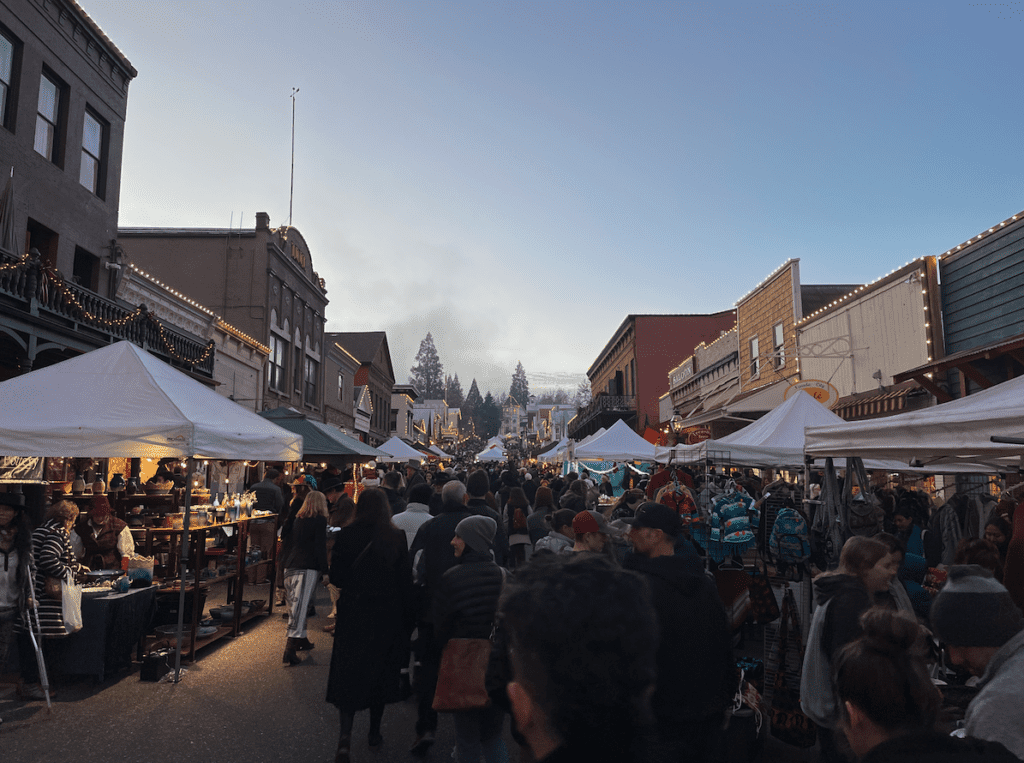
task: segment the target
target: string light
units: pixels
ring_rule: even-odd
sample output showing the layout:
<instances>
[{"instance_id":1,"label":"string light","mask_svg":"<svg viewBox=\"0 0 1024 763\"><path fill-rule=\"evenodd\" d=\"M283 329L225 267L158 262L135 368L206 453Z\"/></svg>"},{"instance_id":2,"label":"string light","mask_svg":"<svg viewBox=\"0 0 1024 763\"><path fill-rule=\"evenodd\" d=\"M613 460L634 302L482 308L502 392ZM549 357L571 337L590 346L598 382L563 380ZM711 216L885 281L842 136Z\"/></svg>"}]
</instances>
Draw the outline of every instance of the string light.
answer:
<instances>
[{"instance_id":1,"label":"string light","mask_svg":"<svg viewBox=\"0 0 1024 763\"><path fill-rule=\"evenodd\" d=\"M1024 213L1021 212L1001 222L998 226L994 226L986 231L977 235L976 237L970 238L965 242L949 250L944 254L940 256L940 260L951 255L960 250L964 247L981 240L982 236L989 235L999 228L1003 228L1009 223L1017 221L1019 216Z\"/></svg>"},{"instance_id":2,"label":"string light","mask_svg":"<svg viewBox=\"0 0 1024 763\"><path fill-rule=\"evenodd\" d=\"M28 264L29 254L25 253L21 258L14 262L0 265L0 272L3 272L11 270L15 270L23 267Z\"/></svg>"},{"instance_id":3,"label":"string light","mask_svg":"<svg viewBox=\"0 0 1024 763\"><path fill-rule=\"evenodd\" d=\"M816 311L806 316L795 324L798 328L822 313L847 301L858 295L862 292L897 274L913 265L922 265L927 258L921 257L906 263L902 266L893 270L869 283L862 285L845 295L820 308ZM926 294L926 290L922 288L922 294Z\"/></svg>"}]
</instances>

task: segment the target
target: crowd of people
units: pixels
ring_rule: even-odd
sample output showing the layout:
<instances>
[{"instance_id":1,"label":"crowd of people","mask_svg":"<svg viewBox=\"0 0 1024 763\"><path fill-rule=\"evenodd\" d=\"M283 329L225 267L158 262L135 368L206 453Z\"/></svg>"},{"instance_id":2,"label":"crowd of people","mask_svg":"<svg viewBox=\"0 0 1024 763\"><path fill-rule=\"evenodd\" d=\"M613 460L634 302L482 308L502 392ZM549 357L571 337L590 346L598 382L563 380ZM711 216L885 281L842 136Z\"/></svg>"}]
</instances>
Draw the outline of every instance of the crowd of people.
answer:
<instances>
[{"instance_id":1,"label":"crowd of people","mask_svg":"<svg viewBox=\"0 0 1024 763\"><path fill-rule=\"evenodd\" d=\"M424 757L434 744L440 712L435 708L446 645L461 639L489 640L491 652L484 682L489 704L452 712L459 763L507 762L506 723L523 759L554 762L578 760L707 761L739 688L730 623L700 548L691 542L678 509L650 500L650 484L630 483L616 501L599 500L603 483L584 472L566 475L534 468L425 469L415 461L366 477L355 501L346 492L343 476L333 467L288 481L273 468L253 487L258 505L280 515L279 581L288 622L282 664L288 669L313 647L306 628L318 584L330 590L333 647L325 698L340 712L335 763L352 759L355 713L369 710L368 748L380 748L385 708L416 693L417 721L410 733L411 753ZM942 586L928 593L928 618L922 618L897 574L909 554L933 554L911 511L893 510L893 534L849 538L842 548L838 568L813 578L819 621L807 653L820 653L826 668L802 687L807 700L832 709L820 730L822 759L829 761L1014 761L1024 757L1024 614L1000 579L1014 563L1014 514L989 520L979 553L963 542ZM44 637L65 633L59 601L46 593L51 581L81 572L85 561L116 553L122 532L99 504L82 520L75 503L56 502L36 530L29 526L24 507L0 491L0 660L15 648L30 655L24 628L24 602L35 601ZM939 730L943 663L973 674L977 692L966 711L960 738ZM21 660L21 694L37 699L38 677L32 660ZM72 538L88 538L84 553Z\"/></svg>"}]
</instances>

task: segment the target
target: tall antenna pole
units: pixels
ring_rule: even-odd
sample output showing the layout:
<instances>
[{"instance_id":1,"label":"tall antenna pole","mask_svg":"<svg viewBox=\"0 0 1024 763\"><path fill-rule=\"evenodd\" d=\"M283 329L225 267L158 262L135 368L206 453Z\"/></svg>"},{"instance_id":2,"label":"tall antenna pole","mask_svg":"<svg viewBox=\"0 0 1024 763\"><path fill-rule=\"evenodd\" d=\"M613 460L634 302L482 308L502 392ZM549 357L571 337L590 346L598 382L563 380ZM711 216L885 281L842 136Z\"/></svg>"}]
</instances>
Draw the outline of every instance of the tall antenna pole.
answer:
<instances>
[{"instance_id":1,"label":"tall antenna pole","mask_svg":"<svg viewBox=\"0 0 1024 763\"><path fill-rule=\"evenodd\" d=\"M299 92L299 88L293 88L291 95L292 103L292 121L291 144L291 179L289 205L289 213L288 224L291 228L292 220L292 211L294 191L294 163L295 141L295 95Z\"/></svg>"}]
</instances>

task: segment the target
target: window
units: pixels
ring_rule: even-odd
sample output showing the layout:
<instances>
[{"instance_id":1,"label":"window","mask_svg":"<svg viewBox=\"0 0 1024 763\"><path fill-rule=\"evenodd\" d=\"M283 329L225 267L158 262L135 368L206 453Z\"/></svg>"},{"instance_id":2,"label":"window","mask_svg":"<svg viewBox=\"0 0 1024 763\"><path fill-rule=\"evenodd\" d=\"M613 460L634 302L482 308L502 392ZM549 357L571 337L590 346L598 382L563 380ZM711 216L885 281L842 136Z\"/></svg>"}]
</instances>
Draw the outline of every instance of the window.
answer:
<instances>
[{"instance_id":1,"label":"window","mask_svg":"<svg viewBox=\"0 0 1024 763\"><path fill-rule=\"evenodd\" d=\"M80 170L80 183L94 194L101 198L105 198L105 194L107 139L108 133L107 125L88 109L84 118L81 165Z\"/></svg>"},{"instance_id":2,"label":"window","mask_svg":"<svg viewBox=\"0 0 1024 763\"><path fill-rule=\"evenodd\" d=\"M773 332L773 355L775 359L775 368L780 369L785 366L785 353L784 344L785 344L783 324L774 325Z\"/></svg>"},{"instance_id":3,"label":"window","mask_svg":"<svg viewBox=\"0 0 1024 763\"><path fill-rule=\"evenodd\" d=\"M80 247L76 247L73 269L73 281L81 286L93 291L98 291L99 274L100 270L98 258Z\"/></svg>"},{"instance_id":4,"label":"window","mask_svg":"<svg viewBox=\"0 0 1024 763\"><path fill-rule=\"evenodd\" d=\"M750 358L750 374L751 378L755 378L759 377L760 371L759 342L758 337L754 337L749 340Z\"/></svg>"},{"instance_id":5,"label":"window","mask_svg":"<svg viewBox=\"0 0 1024 763\"><path fill-rule=\"evenodd\" d=\"M317 380L319 368L319 363L311 357L305 357L305 385L304 389L305 397L305 403L311 405L315 405L317 401Z\"/></svg>"},{"instance_id":6,"label":"window","mask_svg":"<svg viewBox=\"0 0 1024 763\"><path fill-rule=\"evenodd\" d=\"M40 81L40 85L34 146L35 151L58 166L62 166L63 161L62 150L62 139L63 115L66 98L66 89L56 78L44 70Z\"/></svg>"},{"instance_id":7,"label":"window","mask_svg":"<svg viewBox=\"0 0 1024 763\"><path fill-rule=\"evenodd\" d=\"M293 369L294 392L300 395L302 391L303 373L303 352L301 346L296 346L294 354Z\"/></svg>"},{"instance_id":8,"label":"window","mask_svg":"<svg viewBox=\"0 0 1024 763\"><path fill-rule=\"evenodd\" d=\"M286 343L278 336L271 334L270 339L270 355L268 361L268 384L271 389L282 390L284 386L284 380L286 357Z\"/></svg>"},{"instance_id":9,"label":"window","mask_svg":"<svg viewBox=\"0 0 1024 763\"><path fill-rule=\"evenodd\" d=\"M12 89L15 69L15 55L16 47L14 41L0 28L0 125L7 127L13 126L13 107L14 101Z\"/></svg>"},{"instance_id":10,"label":"window","mask_svg":"<svg viewBox=\"0 0 1024 763\"><path fill-rule=\"evenodd\" d=\"M344 374L339 372L338 379L338 400L344 403L345 399L345 379Z\"/></svg>"},{"instance_id":11,"label":"window","mask_svg":"<svg viewBox=\"0 0 1024 763\"><path fill-rule=\"evenodd\" d=\"M397 433L398 429L398 409L391 409L391 416L390 431L393 433Z\"/></svg>"}]
</instances>

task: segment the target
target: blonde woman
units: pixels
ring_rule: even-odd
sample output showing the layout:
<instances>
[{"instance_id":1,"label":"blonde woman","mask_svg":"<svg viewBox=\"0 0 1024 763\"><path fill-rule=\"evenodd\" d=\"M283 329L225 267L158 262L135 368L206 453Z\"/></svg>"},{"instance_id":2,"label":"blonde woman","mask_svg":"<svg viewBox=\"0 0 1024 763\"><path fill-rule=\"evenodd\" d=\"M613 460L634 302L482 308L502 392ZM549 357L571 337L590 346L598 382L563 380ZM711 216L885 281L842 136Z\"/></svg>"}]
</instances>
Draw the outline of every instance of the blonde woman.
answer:
<instances>
[{"instance_id":1,"label":"blonde woman","mask_svg":"<svg viewBox=\"0 0 1024 763\"><path fill-rule=\"evenodd\" d=\"M328 517L328 505L325 495L318 491L310 491L291 524L283 529L283 537L287 551L283 560L285 596L289 611L289 619L286 647L282 661L289 666L296 665L301 661L295 652L311 649L315 646L307 637L306 623L308 607L318 581L328 570L326 546L326 533Z\"/></svg>"}]
</instances>

